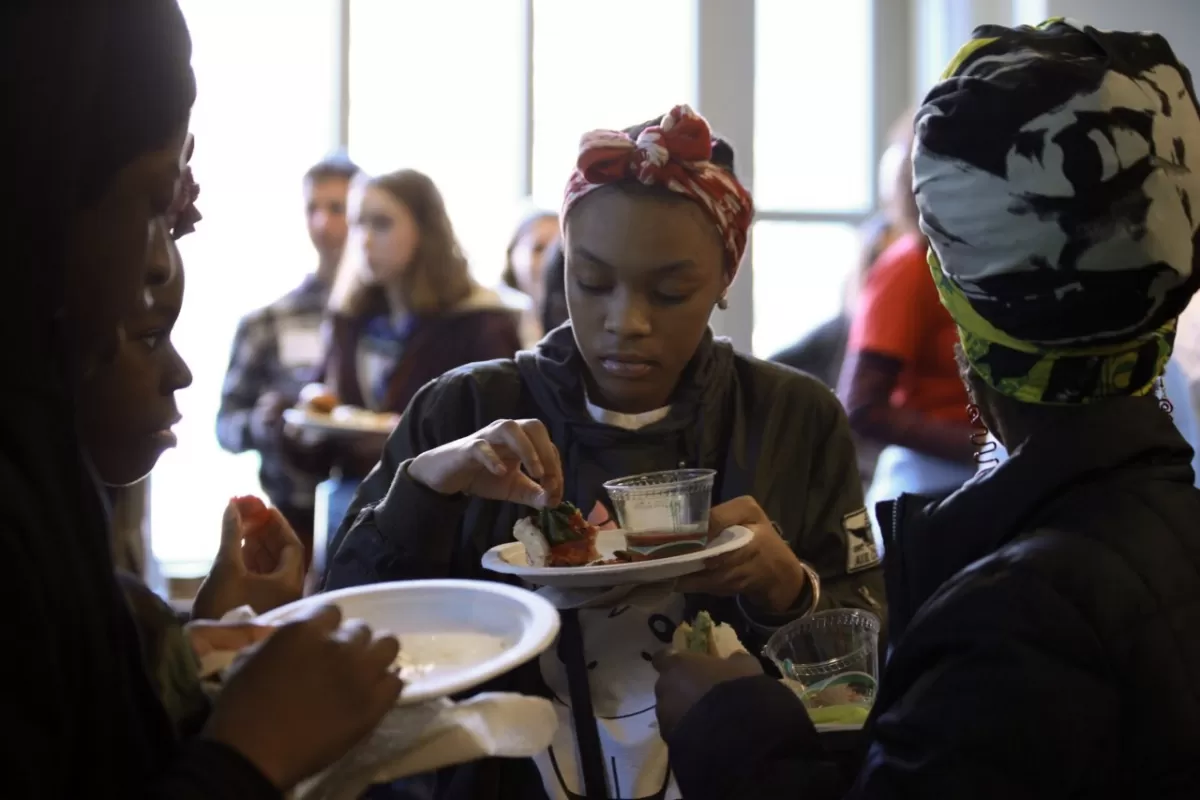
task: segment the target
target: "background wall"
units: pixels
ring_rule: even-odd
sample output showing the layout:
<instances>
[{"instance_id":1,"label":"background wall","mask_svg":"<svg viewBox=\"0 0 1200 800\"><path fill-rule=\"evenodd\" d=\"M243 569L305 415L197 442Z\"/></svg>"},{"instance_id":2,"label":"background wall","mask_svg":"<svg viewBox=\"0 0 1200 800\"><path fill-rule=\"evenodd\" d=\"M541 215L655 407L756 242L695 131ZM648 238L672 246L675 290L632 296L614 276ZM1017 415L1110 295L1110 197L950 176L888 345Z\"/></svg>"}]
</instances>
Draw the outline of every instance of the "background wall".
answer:
<instances>
[{"instance_id":1,"label":"background wall","mask_svg":"<svg viewBox=\"0 0 1200 800\"><path fill-rule=\"evenodd\" d=\"M1066 16L1075 18L1101 28L1132 30L1153 30L1167 37L1180 60L1195 72L1200 70L1200 0L1069 0L1045 0L1051 16Z\"/></svg>"}]
</instances>

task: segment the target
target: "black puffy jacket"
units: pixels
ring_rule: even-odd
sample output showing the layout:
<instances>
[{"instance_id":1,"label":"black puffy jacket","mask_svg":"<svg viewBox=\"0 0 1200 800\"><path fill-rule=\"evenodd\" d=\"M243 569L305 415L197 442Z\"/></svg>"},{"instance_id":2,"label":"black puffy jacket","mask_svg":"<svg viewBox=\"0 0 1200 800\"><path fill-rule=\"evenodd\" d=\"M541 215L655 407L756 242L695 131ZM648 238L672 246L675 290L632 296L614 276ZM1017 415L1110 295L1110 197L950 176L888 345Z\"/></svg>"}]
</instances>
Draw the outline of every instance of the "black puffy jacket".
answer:
<instances>
[{"instance_id":1,"label":"black puffy jacket","mask_svg":"<svg viewBox=\"0 0 1200 800\"><path fill-rule=\"evenodd\" d=\"M1124 398L1081 409L1069 422L1033 435L1008 461L937 505L924 506L909 496L881 507L893 650L868 727L866 761L848 794L833 786L818 738L795 696L768 677L746 679L719 686L688 714L670 742L677 778L688 800L719 797L824 798L1139 798L1200 798L1200 492L1193 487L1192 451L1152 398ZM739 720L754 722L754 737L730 723Z\"/></svg>"}]
</instances>

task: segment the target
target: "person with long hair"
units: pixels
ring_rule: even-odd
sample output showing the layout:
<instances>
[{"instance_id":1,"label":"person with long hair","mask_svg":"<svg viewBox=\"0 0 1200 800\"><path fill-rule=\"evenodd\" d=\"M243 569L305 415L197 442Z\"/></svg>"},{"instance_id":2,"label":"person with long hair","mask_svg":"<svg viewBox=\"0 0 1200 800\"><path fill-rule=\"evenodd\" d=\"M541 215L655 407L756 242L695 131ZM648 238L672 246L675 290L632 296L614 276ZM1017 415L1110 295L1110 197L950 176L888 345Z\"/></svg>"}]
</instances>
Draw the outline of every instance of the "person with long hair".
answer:
<instances>
[{"instance_id":1,"label":"person with long hair","mask_svg":"<svg viewBox=\"0 0 1200 800\"><path fill-rule=\"evenodd\" d=\"M941 502L905 495L884 508L891 651L864 732L867 755L848 795L828 767L811 720L793 690L761 673L754 661L675 656L660 659L659 714L686 797L887 800L903 798L1057 798L1179 800L1196 797L1200 777L1200 493L1193 484L1192 453L1156 392L1172 350L1177 318L1200 287L1200 108L1190 74L1159 34L1104 31L1059 18L1035 27L980 26L917 112L913 166L921 226L929 239L931 282L961 332L957 360L979 418L1012 455Z\"/></svg>"},{"instance_id":2,"label":"person with long hair","mask_svg":"<svg viewBox=\"0 0 1200 800\"><path fill-rule=\"evenodd\" d=\"M443 376L417 392L332 544L328 588L391 580L456 577L497 579L479 564L488 547L513 541L513 524L533 511L568 500L601 525L613 515L603 482L623 476L679 468L715 469L710 531L746 524L756 534L744 548L706 562L705 569L666 589L652 602L564 611L560 643L537 663L505 676L497 685L559 698L560 733L550 750L529 762L483 762L429 778L441 798L612 796L678 796L671 779L666 748L655 727L651 655L663 647L678 624L703 610L736 627L752 647L777 627L817 608L851 606L883 613L881 569L867 521L846 418L835 396L810 376L738 353L709 330L710 315L722 306L745 252L753 211L751 196L734 174L732 147L712 135L707 120L685 105L625 131L595 131L583 137L578 162L564 195L567 306L570 320L518 357L472 365Z\"/></svg>"},{"instance_id":3,"label":"person with long hair","mask_svg":"<svg viewBox=\"0 0 1200 800\"><path fill-rule=\"evenodd\" d=\"M197 734L181 737L148 676L139 634L115 574L107 509L97 466L111 477L128 477L160 447L172 418L159 416L164 400L135 426L124 427L130 416L110 420L113 430L97 427L87 400L111 377L123 384L129 358L158 339L132 335L131 321L145 319L149 249L158 248L179 193L181 162L195 90L187 28L175 0L133 0L123 3L7 4L0 25L0 58L5 145L17 153L3 190L10 195L4 220L5 308L0 320L6 343L0 356L6 380L0 424L0 556L6 568L0 599L8 612L8 664L0 700L5 728L20 740L0 755L7 795L56 799L97 793L114 797L276 798L339 757L369 732L393 704L401 686L389 668L399 645L362 629L339 631L338 609L326 609L269 636L231 677ZM176 365L160 392L187 382ZM119 428L122 448L109 449Z\"/></svg>"},{"instance_id":4,"label":"person with long hair","mask_svg":"<svg viewBox=\"0 0 1200 800\"><path fill-rule=\"evenodd\" d=\"M473 278L439 190L429 177L415 170L402 170L376 177L363 176L353 185L350 200L353 229L330 299L331 320L324 367L325 382L342 403L382 412L401 413L421 387L447 372L470 363L512 357L521 347L521 311L507 304L497 292L482 286ZM317 532L335 531L359 484L379 458L383 437L367 434L352 441L329 442L328 456L332 459L331 478L318 486L318 506L326 509L326 518L317 522Z\"/></svg>"},{"instance_id":5,"label":"person with long hair","mask_svg":"<svg viewBox=\"0 0 1200 800\"><path fill-rule=\"evenodd\" d=\"M479 285L472 276L439 190L429 177L414 170L402 170L366 180L353 211L362 251L351 255L343 285L332 295L333 337L326 369L327 380L342 402L376 410L401 412L420 388L447 371L471 362L510 357L520 348L516 311L502 303L497 294Z\"/></svg>"}]
</instances>

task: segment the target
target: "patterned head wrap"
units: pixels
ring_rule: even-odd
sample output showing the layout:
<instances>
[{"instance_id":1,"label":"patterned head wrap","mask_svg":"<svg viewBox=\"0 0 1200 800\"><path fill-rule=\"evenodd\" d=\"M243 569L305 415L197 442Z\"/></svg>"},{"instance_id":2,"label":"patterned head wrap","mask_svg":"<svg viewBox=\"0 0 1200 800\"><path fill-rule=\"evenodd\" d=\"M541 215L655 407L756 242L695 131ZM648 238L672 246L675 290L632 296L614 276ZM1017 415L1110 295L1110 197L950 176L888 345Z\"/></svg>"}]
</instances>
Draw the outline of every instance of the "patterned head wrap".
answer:
<instances>
[{"instance_id":1,"label":"patterned head wrap","mask_svg":"<svg viewBox=\"0 0 1200 800\"><path fill-rule=\"evenodd\" d=\"M957 323L966 355L977 374L992 387L1025 403L1082 404L1108 396L1149 394L1170 356L1176 320L1200 282L1197 245L1200 220L1200 116L1189 72L1177 62L1166 40L1154 33L1105 32L1061 18L1033 27L982 26L959 52L917 113L913 160L914 182L922 229L931 242L930 265L943 302Z\"/></svg>"},{"instance_id":2,"label":"patterned head wrap","mask_svg":"<svg viewBox=\"0 0 1200 800\"><path fill-rule=\"evenodd\" d=\"M582 197L603 186L628 181L636 181L649 186L657 185L690 198L702 207L717 227L729 258L731 277L736 271L745 250L753 213L753 199L730 170L712 162L714 143L709 123L687 105L678 105L660 120L660 124L647 127L634 139L622 131L597 130L583 135L576 167L567 185L561 215L564 223L570 210Z\"/></svg>"},{"instance_id":3,"label":"patterned head wrap","mask_svg":"<svg viewBox=\"0 0 1200 800\"><path fill-rule=\"evenodd\" d=\"M200 187L195 181L189 162L194 152L194 137L189 133L180 160L181 173L175 197L167 214L167 224L173 238L177 240L194 231L196 225L203 217L195 205L200 192Z\"/></svg>"}]
</instances>

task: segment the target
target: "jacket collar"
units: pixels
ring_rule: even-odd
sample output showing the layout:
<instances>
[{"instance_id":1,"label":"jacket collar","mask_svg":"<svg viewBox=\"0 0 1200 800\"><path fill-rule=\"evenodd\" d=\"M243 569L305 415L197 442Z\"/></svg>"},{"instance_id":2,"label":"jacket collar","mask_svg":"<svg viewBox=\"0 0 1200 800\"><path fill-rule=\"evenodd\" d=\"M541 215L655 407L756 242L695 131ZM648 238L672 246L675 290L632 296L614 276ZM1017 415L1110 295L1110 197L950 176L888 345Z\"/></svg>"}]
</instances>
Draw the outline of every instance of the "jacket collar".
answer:
<instances>
[{"instance_id":1,"label":"jacket collar","mask_svg":"<svg viewBox=\"0 0 1200 800\"><path fill-rule=\"evenodd\" d=\"M1076 487L1125 473L1190 484L1196 479L1190 465L1192 453L1168 414L1159 409L1154 398L1117 398L1082 407L1069 419L1035 433L1000 465L977 476L940 503L910 495L879 504L878 515L884 540L891 641L896 642L917 610L948 579L972 563L996 551L1037 525L1037 518Z\"/></svg>"}]
</instances>

